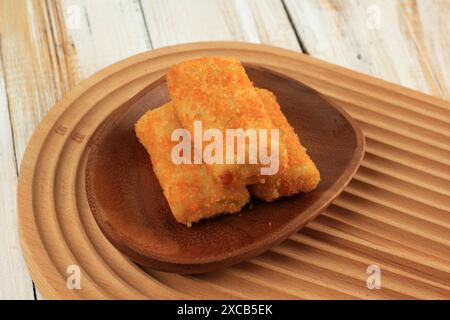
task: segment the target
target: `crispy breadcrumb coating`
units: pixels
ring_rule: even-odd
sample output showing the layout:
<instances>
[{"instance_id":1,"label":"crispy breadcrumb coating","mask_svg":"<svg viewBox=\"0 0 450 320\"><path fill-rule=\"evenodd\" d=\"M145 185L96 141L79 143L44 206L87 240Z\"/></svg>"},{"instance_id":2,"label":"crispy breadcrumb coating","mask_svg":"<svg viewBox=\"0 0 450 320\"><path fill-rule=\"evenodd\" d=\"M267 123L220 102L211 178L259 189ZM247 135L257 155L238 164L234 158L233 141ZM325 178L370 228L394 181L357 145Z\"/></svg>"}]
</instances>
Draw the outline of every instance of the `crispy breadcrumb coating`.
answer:
<instances>
[{"instance_id":1,"label":"crispy breadcrumb coating","mask_svg":"<svg viewBox=\"0 0 450 320\"><path fill-rule=\"evenodd\" d=\"M272 123L263 105L259 95L239 61L231 58L211 57L205 57L188 61L172 66L167 75L168 89L178 118L183 127L187 128L193 136L194 130L194 121L202 121L203 131L212 128L219 129L225 137L225 129L273 129ZM230 186L236 185L240 186L258 182L258 175L261 165L249 164L242 165L232 164L211 166L212 173L218 181ZM248 152L248 141L246 141L246 149Z\"/></svg>"},{"instance_id":2,"label":"crispy breadcrumb coating","mask_svg":"<svg viewBox=\"0 0 450 320\"><path fill-rule=\"evenodd\" d=\"M171 135L174 130L182 127L175 116L172 103L168 103L161 107L150 111L139 119L135 126L136 135L144 146L150 155L154 173L159 181L171 210L177 221L190 226L192 222L196 222L202 219L225 213L237 213L249 200L249 193L245 186L238 188L227 188L214 180L205 164L183 164L177 165L172 162L171 155L172 149L178 142L171 141Z\"/></svg>"},{"instance_id":3,"label":"crispy breadcrumb coating","mask_svg":"<svg viewBox=\"0 0 450 320\"><path fill-rule=\"evenodd\" d=\"M249 187L251 194L266 201L272 201L280 197L289 196L302 192L309 192L315 189L320 181L320 174L317 168L306 152L301 144L298 136L295 132L282 112L274 94L268 90L262 89L258 89L259 94L274 126L280 129L280 144L286 148L286 154L280 154L280 160L282 164L279 171L276 175L266 177L265 183L252 185Z\"/></svg>"}]
</instances>

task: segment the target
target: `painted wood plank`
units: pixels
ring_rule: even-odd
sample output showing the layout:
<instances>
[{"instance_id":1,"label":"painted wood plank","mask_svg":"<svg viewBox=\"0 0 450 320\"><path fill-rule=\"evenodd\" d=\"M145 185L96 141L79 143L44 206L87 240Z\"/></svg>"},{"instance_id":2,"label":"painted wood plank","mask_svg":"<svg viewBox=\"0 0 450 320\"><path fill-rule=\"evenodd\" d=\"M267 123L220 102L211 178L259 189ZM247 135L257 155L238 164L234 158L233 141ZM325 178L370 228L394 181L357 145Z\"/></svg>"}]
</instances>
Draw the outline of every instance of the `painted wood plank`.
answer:
<instances>
[{"instance_id":1,"label":"painted wood plank","mask_svg":"<svg viewBox=\"0 0 450 320\"><path fill-rule=\"evenodd\" d=\"M17 163L19 163L28 139L37 123L45 113L48 107L54 103L67 84L66 75L61 67L64 64L56 45L49 46L45 45L53 42L53 35L48 26L48 18L49 12L45 3L7 0L0 3L1 58L3 65L4 88L7 93L9 112L2 119L11 119L10 126L5 124L2 128L10 128L9 136L13 131L13 142L8 145L9 150L4 153L13 152ZM2 269L11 280L17 278L16 273L22 273L21 278L25 278L24 284L14 283L10 285L6 282L2 289L6 295L13 295L17 294L17 298L33 298L33 287L27 271L21 265L22 255L18 243L14 244L16 249L11 255L12 269ZM8 205L9 211L8 215L2 215L1 225L13 234L7 236L12 240L17 237L16 208L15 202L16 190L15 182L2 191L2 196L7 197L4 202ZM17 175L17 168L8 166L8 175ZM18 294L17 290L24 291Z\"/></svg>"},{"instance_id":2,"label":"painted wood plank","mask_svg":"<svg viewBox=\"0 0 450 320\"><path fill-rule=\"evenodd\" d=\"M112 63L149 48L149 42L138 2L122 0L106 1L71 1L53 2L35 1L29 2L8 0L2 2L2 16L0 26L3 36L3 56L8 95L11 97L11 114L17 157L20 161L27 142L36 125L55 102L61 98L64 92L92 73Z\"/></svg>"},{"instance_id":3,"label":"painted wood plank","mask_svg":"<svg viewBox=\"0 0 450 320\"><path fill-rule=\"evenodd\" d=\"M339 0L306 0L302 1L285 0L286 6L305 47L312 56L424 92L449 99L449 73L445 62L449 60L449 46L448 1L416 1L402 1L374 0L349 1Z\"/></svg>"},{"instance_id":4,"label":"painted wood plank","mask_svg":"<svg viewBox=\"0 0 450 320\"><path fill-rule=\"evenodd\" d=\"M60 35L55 32L54 24L57 23L50 13L52 9L43 1L26 2L22 1L7 0L0 3L0 31L2 35L2 57L7 91L9 98L9 103L12 127L13 127L16 156L19 163L28 140L36 125L40 121L47 111L62 95L69 87L68 77Z\"/></svg>"},{"instance_id":5,"label":"painted wood plank","mask_svg":"<svg viewBox=\"0 0 450 320\"><path fill-rule=\"evenodd\" d=\"M450 59L450 25L449 21L450 15L450 1L446 0L437 0L433 1L423 0L405 2L401 9L404 18L408 26L409 31L413 34L415 42L420 50L425 62L428 62L430 68L437 86L441 93L441 98L450 99L450 69L448 66Z\"/></svg>"},{"instance_id":6,"label":"painted wood plank","mask_svg":"<svg viewBox=\"0 0 450 320\"><path fill-rule=\"evenodd\" d=\"M142 5L154 48L181 43L201 41L208 41L233 40L267 44L299 51L300 47L281 1L273 0L237 0L233 1L223 0L172 0L160 1L142 0Z\"/></svg>"},{"instance_id":7,"label":"painted wood plank","mask_svg":"<svg viewBox=\"0 0 450 320\"><path fill-rule=\"evenodd\" d=\"M15 160L14 147L8 107L8 100L2 63L0 58L0 168L0 250L2 257L0 260L0 300L9 299L34 299L32 282L21 253L18 235L16 210L17 165ZM1 50L1 41L0 43L0 52Z\"/></svg>"},{"instance_id":8,"label":"painted wood plank","mask_svg":"<svg viewBox=\"0 0 450 320\"><path fill-rule=\"evenodd\" d=\"M64 23L60 26L63 30L65 53L68 63L68 67L76 82L111 64L135 54L152 49L139 0L98 0L94 1L86 0L60 0L57 4L61 19Z\"/></svg>"}]
</instances>

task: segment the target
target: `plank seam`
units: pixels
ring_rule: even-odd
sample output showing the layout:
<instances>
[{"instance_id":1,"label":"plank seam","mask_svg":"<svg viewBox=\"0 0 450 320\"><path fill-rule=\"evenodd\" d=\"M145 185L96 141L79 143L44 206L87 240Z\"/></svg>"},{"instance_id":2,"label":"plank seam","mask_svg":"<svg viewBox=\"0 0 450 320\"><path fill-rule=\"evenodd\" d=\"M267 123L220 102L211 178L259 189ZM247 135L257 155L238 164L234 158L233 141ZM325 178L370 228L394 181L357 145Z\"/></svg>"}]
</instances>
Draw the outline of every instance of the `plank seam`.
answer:
<instances>
[{"instance_id":1,"label":"plank seam","mask_svg":"<svg viewBox=\"0 0 450 320\"><path fill-rule=\"evenodd\" d=\"M301 49L302 53L309 55L309 51L307 50L306 46L301 38L301 37L294 24L293 19L286 4L285 5L285 0L281 0L281 3L285 11L289 22L293 30L298 43Z\"/></svg>"},{"instance_id":2,"label":"plank seam","mask_svg":"<svg viewBox=\"0 0 450 320\"><path fill-rule=\"evenodd\" d=\"M36 290L36 286L33 280L32 282L33 294L34 300L38 300Z\"/></svg>"},{"instance_id":3,"label":"plank seam","mask_svg":"<svg viewBox=\"0 0 450 320\"><path fill-rule=\"evenodd\" d=\"M12 142L14 159L16 170L16 176L18 176L18 163L16 149L16 145L14 137L14 129L12 125L11 108L10 102L10 98L8 94L8 87L7 78L4 74L4 71L3 74L3 78L2 76L5 86L6 98L8 114L9 119ZM4 64L2 46L2 38L0 34L0 70L5 70L4 68Z\"/></svg>"},{"instance_id":4,"label":"plank seam","mask_svg":"<svg viewBox=\"0 0 450 320\"><path fill-rule=\"evenodd\" d=\"M142 0L138 0L138 2L140 10L144 25L148 40L149 49L153 49L154 48L149 30L149 29L146 17L145 16L142 3Z\"/></svg>"},{"instance_id":5,"label":"plank seam","mask_svg":"<svg viewBox=\"0 0 450 320\"><path fill-rule=\"evenodd\" d=\"M67 59L69 55L65 44L67 41L67 36L64 28L65 24L64 20L63 13L60 2L59 1L55 3L54 2L55 19L54 23L56 24L56 28L59 30L61 39L60 39L62 44L61 48L63 56L63 62L67 77L67 81L66 85L64 89L70 90L76 83L73 77L69 63ZM50 12L49 5L47 5L47 9L49 12L49 20L50 18ZM58 63L61 67L62 70L63 68L60 63ZM56 36L54 42L56 45ZM57 57L58 60L58 54Z\"/></svg>"}]
</instances>

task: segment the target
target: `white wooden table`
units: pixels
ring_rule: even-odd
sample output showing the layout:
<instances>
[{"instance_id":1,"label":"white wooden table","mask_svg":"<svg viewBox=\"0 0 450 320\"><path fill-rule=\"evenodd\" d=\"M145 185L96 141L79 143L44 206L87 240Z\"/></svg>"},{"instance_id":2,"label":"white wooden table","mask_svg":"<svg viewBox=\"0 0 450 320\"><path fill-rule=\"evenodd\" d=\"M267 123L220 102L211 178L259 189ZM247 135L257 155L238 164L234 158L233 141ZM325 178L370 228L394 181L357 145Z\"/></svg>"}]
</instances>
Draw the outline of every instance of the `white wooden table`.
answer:
<instances>
[{"instance_id":1,"label":"white wooden table","mask_svg":"<svg viewBox=\"0 0 450 320\"><path fill-rule=\"evenodd\" d=\"M268 44L306 53L315 57L446 99L450 99L450 0L438 0L397 1L391 0L137 0L0 0L0 248L0 299L32 299L39 298L23 260L18 239L16 216L16 187L19 164L28 140L35 127L49 109L66 91L91 74L117 61L140 52L180 43L209 40L233 40Z\"/></svg>"}]
</instances>

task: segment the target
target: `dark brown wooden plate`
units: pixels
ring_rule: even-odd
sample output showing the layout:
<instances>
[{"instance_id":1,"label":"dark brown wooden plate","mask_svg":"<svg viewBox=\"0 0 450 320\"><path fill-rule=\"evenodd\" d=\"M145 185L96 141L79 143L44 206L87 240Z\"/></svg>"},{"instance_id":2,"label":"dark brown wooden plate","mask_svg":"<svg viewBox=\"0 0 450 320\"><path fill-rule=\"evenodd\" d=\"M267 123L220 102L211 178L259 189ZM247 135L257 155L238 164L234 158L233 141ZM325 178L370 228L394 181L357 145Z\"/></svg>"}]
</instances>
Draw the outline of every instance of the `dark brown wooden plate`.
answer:
<instances>
[{"instance_id":1,"label":"dark brown wooden plate","mask_svg":"<svg viewBox=\"0 0 450 320\"><path fill-rule=\"evenodd\" d=\"M251 206L244 208L240 214L224 216L194 224L191 228L176 222L171 213L158 181L153 173L149 156L135 136L134 125L138 118L148 110L158 107L169 100L164 77L152 84L107 118L92 137L86 168L86 189L89 205L100 228L104 234L116 248L142 266L177 273L202 273L229 266L256 255L281 242L300 229L309 221L314 218L338 196L349 182L359 166L364 152L364 138L362 132L351 117L340 108L332 104L312 88L282 74L259 67L247 65L245 69L256 86L268 89L275 93L284 113L301 138L302 143L321 172L322 180L317 189L312 192L281 199L270 204L254 199Z\"/></svg>"}]
</instances>

